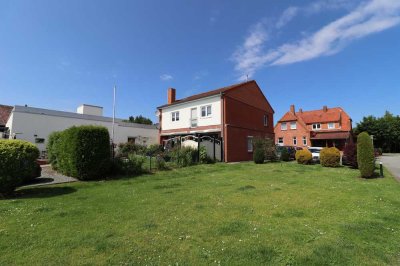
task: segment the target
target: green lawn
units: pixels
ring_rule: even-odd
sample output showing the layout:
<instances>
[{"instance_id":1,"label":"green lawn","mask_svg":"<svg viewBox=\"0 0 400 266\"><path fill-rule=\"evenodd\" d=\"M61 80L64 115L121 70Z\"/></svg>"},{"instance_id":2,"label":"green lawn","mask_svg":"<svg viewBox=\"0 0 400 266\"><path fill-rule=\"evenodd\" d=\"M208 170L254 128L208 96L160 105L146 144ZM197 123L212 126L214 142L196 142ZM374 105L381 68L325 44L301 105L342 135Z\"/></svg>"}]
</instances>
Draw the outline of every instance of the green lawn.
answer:
<instances>
[{"instance_id":1,"label":"green lawn","mask_svg":"<svg viewBox=\"0 0 400 266\"><path fill-rule=\"evenodd\" d=\"M280 163L257 165L249 163L196 166L128 179L110 181L77 183L20 190L16 199L0 200L0 265L43 264L49 265L102 264L192 265L196 264L251 265L267 264L282 265L316 265L331 264L344 265L353 264L365 265L400 264L400 184L387 174L385 178L367 180L358 178L360 172L346 168L330 169L317 165L304 166L293 163Z\"/></svg>"}]
</instances>

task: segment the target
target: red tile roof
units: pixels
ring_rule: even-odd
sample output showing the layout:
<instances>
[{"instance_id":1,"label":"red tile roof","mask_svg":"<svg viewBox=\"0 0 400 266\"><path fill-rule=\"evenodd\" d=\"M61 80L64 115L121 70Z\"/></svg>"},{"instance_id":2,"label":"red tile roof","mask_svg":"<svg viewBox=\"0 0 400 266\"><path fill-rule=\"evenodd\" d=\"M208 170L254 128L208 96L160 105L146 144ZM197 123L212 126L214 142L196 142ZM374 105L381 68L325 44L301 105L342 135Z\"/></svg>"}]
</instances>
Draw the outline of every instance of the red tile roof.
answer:
<instances>
[{"instance_id":1,"label":"red tile roof","mask_svg":"<svg viewBox=\"0 0 400 266\"><path fill-rule=\"evenodd\" d=\"M13 106L1 105L0 106L0 125L4 125L6 124L11 113L13 108Z\"/></svg>"},{"instance_id":2,"label":"red tile roof","mask_svg":"<svg viewBox=\"0 0 400 266\"><path fill-rule=\"evenodd\" d=\"M340 121L341 117L341 112L343 112L342 108L338 107L334 107L336 108L330 108L326 110L328 111L320 110L306 111L293 113L289 112L288 112L278 121L281 122L294 121L300 119L306 124L318 123L335 122Z\"/></svg>"},{"instance_id":3,"label":"red tile roof","mask_svg":"<svg viewBox=\"0 0 400 266\"><path fill-rule=\"evenodd\" d=\"M167 104L157 107L160 108L173 105L180 103L186 102L203 98L215 95L231 90L238 88L243 85L248 83L255 82L254 80L250 80L250 81L240 83L228 86L198 94L193 95L182 99L181 100L177 100L171 104Z\"/></svg>"}]
</instances>

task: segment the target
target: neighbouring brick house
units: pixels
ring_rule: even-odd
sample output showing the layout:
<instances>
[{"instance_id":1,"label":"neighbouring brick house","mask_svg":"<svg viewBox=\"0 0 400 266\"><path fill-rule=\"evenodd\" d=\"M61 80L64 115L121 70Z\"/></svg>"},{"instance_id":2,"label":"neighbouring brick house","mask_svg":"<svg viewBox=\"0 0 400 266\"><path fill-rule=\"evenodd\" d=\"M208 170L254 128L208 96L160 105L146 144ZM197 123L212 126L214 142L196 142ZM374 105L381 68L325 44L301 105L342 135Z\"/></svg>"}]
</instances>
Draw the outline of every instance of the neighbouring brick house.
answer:
<instances>
[{"instance_id":1,"label":"neighbouring brick house","mask_svg":"<svg viewBox=\"0 0 400 266\"><path fill-rule=\"evenodd\" d=\"M9 118L12 112L13 108L13 106L1 105L0 106L0 138L4 137L6 135L4 135L7 130L6 125Z\"/></svg>"},{"instance_id":2,"label":"neighbouring brick house","mask_svg":"<svg viewBox=\"0 0 400 266\"><path fill-rule=\"evenodd\" d=\"M316 147L336 147L342 151L347 142L352 140L352 121L348 114L340 107L330 108L324 106L321 110L303 111L301 108L297 113L294 105L291 105L290 109L278 122L275 127L275 140L278 145L305 147L311 146Z\"/></svg>"},{"instance_id":3,"label":"neighbouring brick house","mask_svg":"<svg viewBox=\"0 0 400 266\"><path fill-rule=\"evenodd\" d=\"M268 137L274 139L274 122L273 117L274 111L255 80L246 82L237 84L195 95L179 100L176 99L176 90L172 88L168 89L168 103L159 107L158 110L160 129L160 144L166 146L172 142L181 144L187 142L194 146L193 139L200 138L207 139L218 140L221 145L217 147L218 160L229 162L251 160L253 150L252 143L253 137ZM213 154L215 155L215 144Z\"/></svg>"}]
</instances>

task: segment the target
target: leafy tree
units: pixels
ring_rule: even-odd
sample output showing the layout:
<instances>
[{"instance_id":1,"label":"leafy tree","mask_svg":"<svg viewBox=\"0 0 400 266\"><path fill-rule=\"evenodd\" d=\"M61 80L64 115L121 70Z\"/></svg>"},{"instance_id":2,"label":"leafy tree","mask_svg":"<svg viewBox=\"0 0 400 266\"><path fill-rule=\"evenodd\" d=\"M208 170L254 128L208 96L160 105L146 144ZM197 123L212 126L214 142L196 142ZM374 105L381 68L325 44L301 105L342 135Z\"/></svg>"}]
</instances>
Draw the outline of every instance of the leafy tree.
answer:
<instances>
[{"instance_id":1,"label":"leafy tree","mask_svg":"<svg viewBox=\"0 0 400 266\"><path fill-rule=\"evenodd\" d=\"M400 152L400 116L395 116L389 112L387 110L383 117L379 117L371 116L364 117L362 121L358 123L355 129L355 133L358 134L362 132L366 132L370 135L374 135L374 146L377 147L382 148L384 152Z\"/></svg>"},{"instance_id":2,"label":"leafy tree","mask_svg":"<svg viewBox=\"0 0 400 266\"><path fill-rule=\"evenodd\" d=\"M143 124L151 125L153 124L152 120L141 115L137 116L129 116L129 119L128 120L124 120L124 122L134 123Z\"/></svg>"}]
</instances>

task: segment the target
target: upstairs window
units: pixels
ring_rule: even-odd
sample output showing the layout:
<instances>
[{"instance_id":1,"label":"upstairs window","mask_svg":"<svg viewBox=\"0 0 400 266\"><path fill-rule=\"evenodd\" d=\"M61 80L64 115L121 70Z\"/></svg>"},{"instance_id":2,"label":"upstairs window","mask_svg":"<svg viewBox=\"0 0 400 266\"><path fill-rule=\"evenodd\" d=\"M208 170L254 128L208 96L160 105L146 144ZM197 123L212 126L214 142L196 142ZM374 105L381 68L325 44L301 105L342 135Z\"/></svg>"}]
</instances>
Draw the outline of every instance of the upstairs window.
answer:
<instances>
[{"instance_id":1,"label":"upstairs window","mask_svg":"<svg viewBox=\"0 0 400 266\"><path fill-rule=\"evenodd\" d=\"M211 116L212 112L211 105L206 105L208 106L202 106L201 109L201 117L207 117Z\"/></svg>"},{"instance_id":2,"label":"upstairs window","mask_svg":"<svg viewBox=\"0 0 400 266\"><path fill-rule=\"evenodd\" d=\"M291 122L290 127L292 130L298 129L297 128L297 123L295 122Z\"/></svg>"},{"instance_id":3,"label":"upstairs window","mask_svg":"<svg viewBox=\"0 0 400 266\"><path fill-rule=\"evenodd\" d=\"M312 126L313 130L317 130L321 129L321 124L319 123L314 124Z\"/></svg>"},{"instance_id":4,"label":"upstairs window","mask_svg":"<svg viewBox=\"0 0 400 266\"><path fill-rule=\"evenodd\" d=\"M281 130L287 130L287 126L286 122L282 122L284 123L281 123Z\"/></svg>"},{"instance_id":5,"label":"upstairs window","mask_svg":"<svg viewBox=\"0 0 400 266\"><path fill-rule=\"evenodd\" d=\"M175 111L177 112L172 112L171 115L172 121L179 121L179 111Z\"/></svg>"},{"instance_id":6,"label":"upstairs window","mask_svg":"<svg viewBox=\"0 0 400 266\"><path fill-rule=\"evenodd\" d=\"M263 119L264 123L264 126L268 126L268 115L264 115L264 121Z\"/></svg>"},{"instance_id":7,"label":"upstairs window","mask_svg":"<svg viewBox=\"0 0 400 266\"><path fill-rule=\"evenodd\" d=\"M335 127L335 123L331 123L333 122L329 123L328 124L328 129L334 129Z\"/></svg>"}]
</instances>

